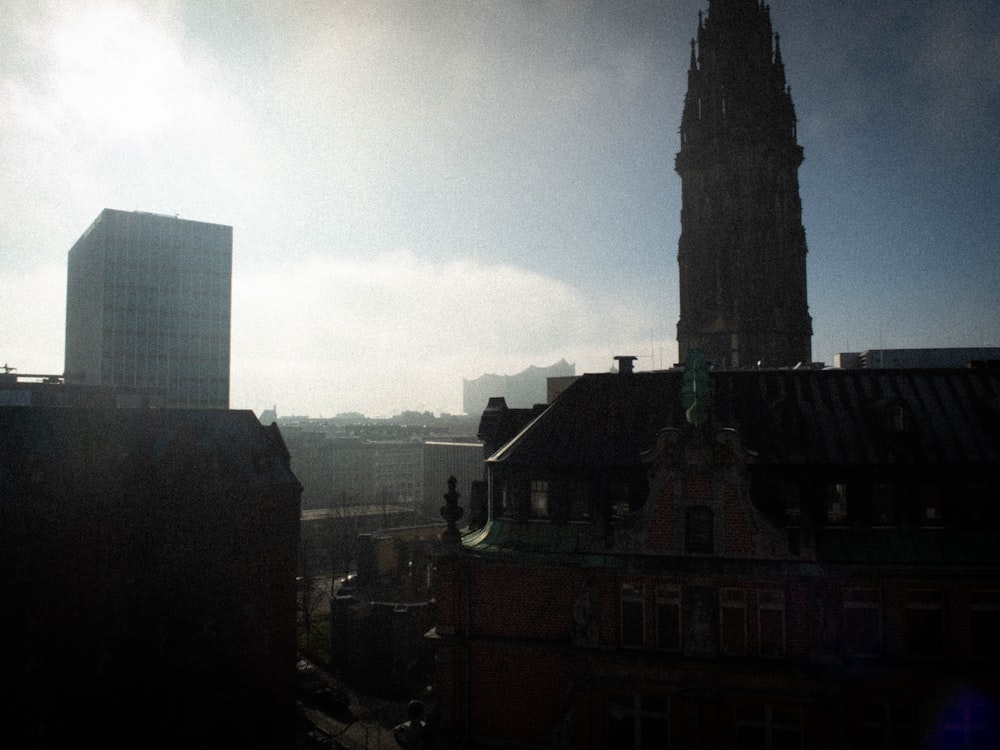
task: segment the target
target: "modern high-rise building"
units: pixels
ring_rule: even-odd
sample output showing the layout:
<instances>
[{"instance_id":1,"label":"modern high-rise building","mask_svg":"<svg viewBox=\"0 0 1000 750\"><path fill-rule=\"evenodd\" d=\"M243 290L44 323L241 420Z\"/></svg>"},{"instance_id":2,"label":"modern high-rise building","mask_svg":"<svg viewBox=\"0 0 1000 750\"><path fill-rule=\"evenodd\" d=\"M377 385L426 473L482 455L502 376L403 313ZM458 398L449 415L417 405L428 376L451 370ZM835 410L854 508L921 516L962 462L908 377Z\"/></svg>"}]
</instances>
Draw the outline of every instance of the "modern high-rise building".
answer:
<instances>
[{"instance_id":1,"label":"modern high-rise building","mask_svg":"<svg viewBox=\"0 0 1000 750\"><path fill-rule=\"evenodd\" d=\"M679 357L684 360L691 349L701 349L710 364L731 368L792 366L811 360L811 324L806 295L806 241L802 221L797 170L803 159L803 149L797 144L796 117L783 66L778 35L773 33L768 7L758 0L710 0L707 18L699 17L697 40L693 40L687 90L680 131L681 147L674 165L682 181L682 228L678 252L680 282Z\"/></svg>"},{"instance_id":2,"label":"modern high-rise building","mask_svg":"<svg viewBox=\"0 0 1000 750\"><path fill-rule=\"evenodd\" d=\"M69 251L65 356L65 379L70 383L163 389L168 407L229 408L232 226L185 220L163 215L105 209Z\"/></svg>"}]
</instances>

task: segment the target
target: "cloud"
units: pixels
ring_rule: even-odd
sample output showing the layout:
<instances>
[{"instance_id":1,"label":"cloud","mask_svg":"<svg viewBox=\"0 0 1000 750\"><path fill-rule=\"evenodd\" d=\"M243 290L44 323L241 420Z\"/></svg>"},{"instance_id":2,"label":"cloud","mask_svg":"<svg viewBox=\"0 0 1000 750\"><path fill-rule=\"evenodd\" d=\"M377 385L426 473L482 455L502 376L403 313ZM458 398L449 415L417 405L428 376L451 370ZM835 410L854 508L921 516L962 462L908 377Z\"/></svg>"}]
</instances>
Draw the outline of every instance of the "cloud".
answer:
<instances>
[{"instance_id":1,"label":"cloud","mask_svg":"<svg viewBox=\"0 0 1000 750\"><path fill-rule=\"evenodd\" d=\"M57 265L8 267L0 269L0 299L3 309L0 313L0 326L4 332L0 359L22 373L61 374L64 368L64 348L66 269Z\"/></svg>"},{"instance_id":2,"label":"cloud","mask_svg":"<svg viewBox=\"0 0 1000 750\"><path fill-rule=\"evenodd\" d=\"M985 18L975 4L936 4L928 10L925 36L921 44L916 45L913 66L916 77L925 88L928 102L924 122L942 149L953 156L965 149L967 141L986 142L996 125L996 118L1000 110L1000 83L996 75L996 62L1000 57L1000 24L995 14Z\"/></svg>"},{"instance_id":3,"label":"cloud","mask_svg":"<svg viewBox=\"0 0 1000 750\"><path fill-rule=\"evenodd\" d=\"M578 372L608 369L614 355L641 345L643 355L650 348L648 311L617 308L613 300L597 302L564 283L507 265L481 265L466 261L432 263L403 251L364 261L317 258L284 270L279 280L260 273L235 282L233 308L233 406L258 409L285 398L284 413L332 413L350 411L390 414L410 407L455 413L461 411L461 380L490 372L515 373L530 365L546 366L562 358L579 365Z\"/></svg>"}]
</instances>

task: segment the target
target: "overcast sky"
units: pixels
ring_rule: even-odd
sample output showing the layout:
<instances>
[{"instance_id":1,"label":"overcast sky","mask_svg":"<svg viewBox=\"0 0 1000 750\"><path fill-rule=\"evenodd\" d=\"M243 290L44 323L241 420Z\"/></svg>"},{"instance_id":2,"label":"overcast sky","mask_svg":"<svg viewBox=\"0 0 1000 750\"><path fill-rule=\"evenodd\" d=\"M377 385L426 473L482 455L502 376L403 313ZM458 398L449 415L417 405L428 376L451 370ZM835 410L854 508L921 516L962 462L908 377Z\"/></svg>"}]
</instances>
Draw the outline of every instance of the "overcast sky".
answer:
<instances>
[{"instance_id":1,"label":"overcast sky","mask_svg":"<svg viewBox=\"0 0 1000 750\"><path fill-rule=\"evenodd\" d=\"M349 410L384 416L408 409L461 413L462 378L512 373L566 359L581 373L608 370L617 354L637 354L639 371L677 362L679 179L673 170L692 37L707 2L691 1L247 1L58 2L6 0L0 44L0 358L25 373L62 373L67 251L104 207L155 212L234 226L231 406L324 417ZM814 359L832 364L834 352L889 347L1000 346L1000 75L1000 3L991 0L772 0L772 14L800 122L798 132L806 159L799 172L807 241Z\"/></svg>"}]
</instances>

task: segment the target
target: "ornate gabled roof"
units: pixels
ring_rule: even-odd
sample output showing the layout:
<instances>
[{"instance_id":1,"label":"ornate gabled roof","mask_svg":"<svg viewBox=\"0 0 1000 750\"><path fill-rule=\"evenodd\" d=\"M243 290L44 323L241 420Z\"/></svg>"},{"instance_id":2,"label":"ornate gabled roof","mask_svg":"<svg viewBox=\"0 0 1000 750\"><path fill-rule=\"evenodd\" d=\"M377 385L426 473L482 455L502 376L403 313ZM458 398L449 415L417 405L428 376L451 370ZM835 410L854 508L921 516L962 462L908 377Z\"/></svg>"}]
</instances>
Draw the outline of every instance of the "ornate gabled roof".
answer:
<instances>
[{"instance_id":1,"label":"ornate gabled roof","mask_svg":"<svg viewBox=\"0 0 1000 750\"><path fill-rule=\"evenodd\" d=\"M709 374L713 396L710 424L715 428L735 428L754 464L815 466L960 465L1000 465L1000 369L981 369L871 370L749 370L713 371ZM687 422L682 402L683 370L583 375L522 431L487 460L494 464L559 467L608 467L640 465L642 453L653 446L657 432L665 427L684 428Z\"/></svg>"}]
</instances>

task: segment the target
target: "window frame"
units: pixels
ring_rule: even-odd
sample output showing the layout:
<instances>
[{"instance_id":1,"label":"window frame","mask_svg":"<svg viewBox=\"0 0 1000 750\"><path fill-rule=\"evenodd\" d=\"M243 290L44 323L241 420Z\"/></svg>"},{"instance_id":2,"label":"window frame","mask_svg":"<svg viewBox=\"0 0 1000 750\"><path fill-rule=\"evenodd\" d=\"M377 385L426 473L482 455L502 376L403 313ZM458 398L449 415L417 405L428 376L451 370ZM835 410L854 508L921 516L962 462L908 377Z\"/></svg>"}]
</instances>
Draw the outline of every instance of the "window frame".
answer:
<instances>
[{"instance_id":1,"label":"window frame","mask_svg":"<svg viewBox=\"0 0 1000 750\"><path fill-rule=\"evenodd\" d=\"M891 528L899 525L899 514L893 485L888 482L874 482L871 487L871 511L872 525L876 527ZM878 515L881 510L887 511L882 518Z\"/></svg>"},{"instance_id":2,"label":"window frame","mask_svg":"<svg viewBox=\"0 0 1000 750\"><path fill-rule=\"evenodd\" d=\"M670 716L671 705L669 696L653 696L633 693L631 694L612 694L608 696L606 707L607 726L606 731L606 738L608 746L621 747L620 741L624 738L613 736L613 722L618 721L622 722L625 729L628 718L632 720L629 734L633 750L639 750L653 746L652 741L643 737L643 726L649 727L649 722L663 723L661 733L667 737L667 743L654 745L663 750L669 750L671 745L670 736L671 725ZM649 707L650 702L663 703L654 707Z\"/></svg>"},{"instance_id":3,"label":"window frame","mask_svg":"<svg viewBox=\"0 0 1000 750\"><path fill-rule=\"evenodd\" d=\"M758 651L761 657L776 659L784 658L786 654L787 640L786 605L786 598L784 589L760 589L758 593L758 604L757 608L758 622ZM764 636L765 630L763 612L780 612L780 636L778 640L778 649L773 653L765 652L765 640Z\"/></svg>"},{"instance_id":4,"label":"window frame","mask_svg":"<svg viewBox=\"0 0 1000 750\"><path fill-rule=\"evenodd\" d=\"M869 587L849 587L844 590L843 600L844 630L843 642L845 655L857 658L878 658L882 655L884 647L884 627L882 593L881 589ZM874 611L876 619L875 624L876 631L874 640L867 637L861 638L852 638L849 632L849 612ZM874 641L874 649L866 649L860 648L862 641ZM862 596L863 591L867 598Z\"/></svg>"},{"instance_id":5,"label":"window frame","mask_svg":"<svg viewBox=\"0 0 1000 750\"><path fill-rule=\"evenodd\" d=\"M905 646L907 656L911 658L935 659L945 657L947 640L945 636L945 601L944 592L939 589L914 589L906 591L905 616ZM921 650L915 648L917 639L923 640L923 634L914 632L921 627L918 619L920 612L937 612L937 639L936 648Z\"/></svg>"},{"instance_id":6,"label":"window frame","mask_svg":"<svg viewBox=\"0 0 1000 750\"><path fill-rule=\"evenodd\" d=\"M860 730L862 735L858 739L863 747L880 747L888 749L902 747L911 747L917 736L918 725L917 712L912 705L879 704L864 707L861 712ZM872 741L877 741L875 745L868 744Z\"/></svg>"},{"instance_id":7,"label":"window frame","mask_svg":"<svg viewBox=\"0 0 1000 750\"><path fill-rule=\"evenodd\" d=\"M969 642L972 656L977 659L982 659L994 662L1000 660L1000 642L994 637L1000 628L1000 590L976 590L971 593L969 603ZM994 622L981 622L984 617Z\"/></svg>"},{"instance_id":8,"label":"window frame","mask_svg":"<svg viewBox=\"0 0 1000 750\"><path fill-rule=\"evenodd\" d=\"M719 653L726 656L746 656L748 652L748 629L747 590L738 588L726 587L719 590ZM727 612L740 612L739 618L741 628L739 633L733 633L726 617ZM739 646L735 649L729 645L731 641L728 635L738 635Z\"/></svg>"},{"instance_id":9,"label":"window frame","mask_svg":"<svg viewBox=\"0 0 1000 750\"><path fill-rule=\"evenodd\" d=\"M668 652L679 652L683 650L683 612L681 587L677 585L658 585L655 592L656 636L656 646L657 650ZM672 638L668 645L664 645L664 621L661 615L661 608L670 605L674 607L676 615L673 619L676 627L671 629ZM670 596L670 602L665 600Z\"/></svg>"},{"instance_id":10,"label":"window frame","mask_svg":"<svg viewBox=\"0 0 1000 750\"><path fill-rule=\"evenodd\" d=\"M839 481L826 483L825 500L825 520L827 526L846 526L849 522L849 494L847 482Z\"/></svg>"},{"instance_id":11,"label":"window frame","mask_svg":"<svg viewBox=\"0 0 1000 750\"><path fill-rule=\"evenodd\" d=\"M743 705L736 708L734 725L736 730L735 744L736 750L752 747L756 750L762 747L769 750L775 746L775 732L786 732L798 734L798 747L802 748L804 744L804 730L802 709L796 706L764 704L762 705ZM741 730L761 730L763 734L763 745L757 740L751 740L751 745L741 740ZM793 715L794 720L786 720ZM788 747L783 742L780 747ZM751 712L757 713L752 717Z\"/></svg>"},{"instance_id":12,"label":"window frame","mask_svg":"<svg viewBox=\"0 0 1000 750\"><path fill-rule=\"evenodd\" d=\"M645 609L645 584L636 582L623 582L619 588L620 641L623 648L632 649L643 649L646 645ZM631 619L636 619L638 623L638 639L629 638L630 633L636 629L634 623L630 624ZM637 608L638 612L632 612L633 608Z\"/></svg>"},{"instance_id":13,"label":"window frame","mask_svg":"<svg viewBox=\"0 0 1000 750\"><path fill-rule=\"evenodd\" d=\"M529 517L533 519L542 520L549 520L551 513L550 503L551 497L551 483L546 479L531 479L529 485Z\"/></svg>"},{"instance_id":14,"label":"window frame","mask_svg":"<svg viewBox=\"0 0 1000 750\"><path fill-rule=\"evenodd\" d=\"M710 506L702 504L685 507L684 548L685 554L702 554L709 555L714 554L715 545L714 540L715 533L714 512Z\"/></svg>"}]
</instances>

